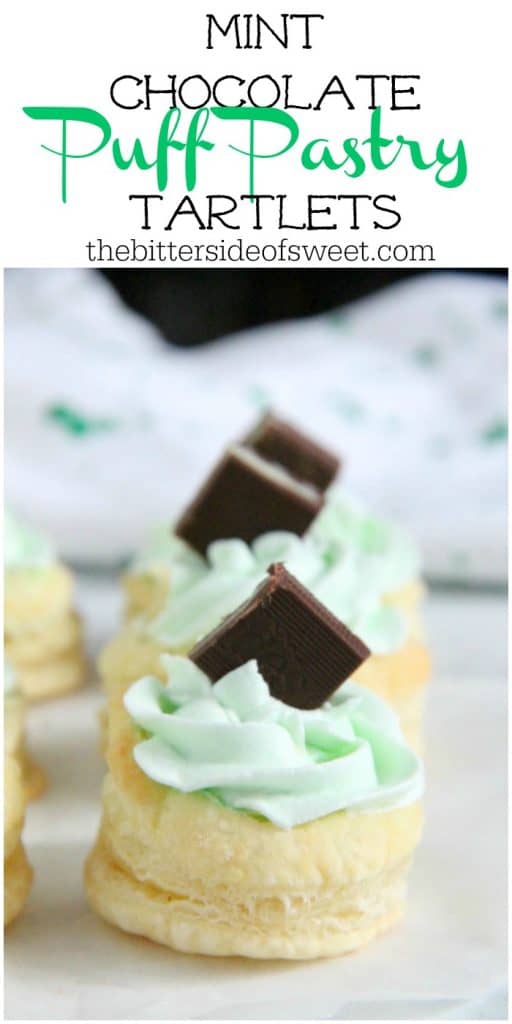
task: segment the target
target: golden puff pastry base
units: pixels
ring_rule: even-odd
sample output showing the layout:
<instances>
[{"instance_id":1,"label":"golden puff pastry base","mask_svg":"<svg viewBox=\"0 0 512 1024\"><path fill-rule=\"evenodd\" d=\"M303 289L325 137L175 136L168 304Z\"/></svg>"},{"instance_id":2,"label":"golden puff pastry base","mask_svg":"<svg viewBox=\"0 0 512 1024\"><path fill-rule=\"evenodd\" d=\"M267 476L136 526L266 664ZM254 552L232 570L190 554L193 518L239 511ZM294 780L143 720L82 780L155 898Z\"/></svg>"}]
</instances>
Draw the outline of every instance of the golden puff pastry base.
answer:
<instances>
[{"instance_id":1,"label":"golden puff pastry base","mask_svg":"<svg viewBox=\"0 0 512 1024\"><path fill-rule=\"evenodd\" d=\"M9 755L15 756L22 746L24 741L25 701L21 693L16 690L4 694L4 752Z\"/></svg>"},{"instance_id":2,"label":"golden puff pastry base","mask_svg":"<svg viewBox=\"0 0 512 1024\"><path fill-rule=\"evenodd\" d=\"M222 956L299 959L335 956L355 950L392 925L404 910L408 867L422 830L422 811L420 803L379 814L340 812L286 831L260 819L225 808L200 795L182 794L154 783L138 769L131 752L138 736L119 699L112 702L107 757L110 770L103 789L103 814L99 837L86 862L85 878L90 905L111 924L184 952Z\"/></svg>"},{"instance_id":3,"label":"golden puff pastry base","mask_svg":"<svg viewBox=\"0 0 512 1024\"><path fill-rule=\"evenodd\" d=\"M44 773L27 749L24 736L25 704L25 699L21 693L16 692L7 694L4 699L4 747L6 754L10 755L17 759L21 768L23 784L27 801L37 799L42 793L46 787L46 778Z\"/></svg>"},{"instance_id":4,"label":"golden puff pastry base","mask_svg":"<svg viewBox=\"0 0 512 1024\"><path fill-rule=\"evenodd\" d=\"M216 904L215 898L201 893L184 896L162 891L149 882L136 879L115 860L101 837L87 861L85 878L91 907L107 921L124 931L136 934L181 952L214 956L233 956L262 959L283 959L304 960L342 955L356 950L392 926L403 913L406 866L367 885L360 883L344 896L342 887L338 893L336 905L323 914L308 906L308 899L302 899L303 915L281 914L282 919L271 926L264 921L268 898L251 897L250 907L245 900L238 906L225 899ZM270 903L280 903L273 896Z\"/></svg>"},{"instance_id":5,"label":"golden puff pastry base","mask_svg":"<svg viewBox=\"0 0 512 1024\"><path fill-rule=\"evenodd\" d=\"M4 859L9 858L17 846L23 826L26 803L26 799L21 766L17 758L6 754L4 760Z\"/></svg>"},{"instance_id":6,"label":"golden puff pastry base","mask_svg":"<svg viewBox=\"0 0 512 1024\"><path fill-rule=\"evenodd\" d=\"M5 656L15 669L18 685L25 696L30 700L55 696L76 688L85 681L86 673L81 621L72 607L72 575L66 567L59 564L43 569L11 569L6 572L4 598L4 642Z\"/></svg>"},{"instance_id":7,"label":"golden puff pastry base","mask_svg":"<svg viewBox=\"0 0 512 1024\"><path fill-rule=\"evenodd\" d=\"M27 860L21 840L26 802L26 795L21 765L15 756L6 754L4 761L4 925L7 926L20 912L27 898L32 878L32 870Z\"/></svg>"},{"instance_id":8,"label":"golden puff pastry base","mask_svg":"<svg viewBox=\"0 0 512 1024\"><path fill-rule=\"evenodd\" d=\"M30 802L38 799L47 788L47 778L44 771L26 748L22 747L19 754L21 764L24 787L27 801Z\"/></svg>"},{"instance_id":9,"label":"golden puff pastry base","mask_svg":"<svg viewBox=\"0 0 512 1024\"><path fill-rule=\"evenodd\" d=\"M78 647L45 663L35 666L17 666L17 673L20 685L29 702L63 695L80 687L85 682L87 675L87 663L81 647Z\"/></svg>"},{"instance_id":10,"label":"golden puff pastry base","mask_svg":"<svg viewBox=\"0 0 512 1024\"><path fill-rule=\"evenodd\" d=\"M155 567L150 570L126 573L122 578L122 586L124 594L124 620L129 622L140 616L151 618L159 613L162 609L169 590L169 569L163 566Z\"/></svg>"},{"instance_id":11,"label":"golden puff pastry base","mask_svg":"<svg viewBox=\"0 0 512 1024\"><path fill-rule=\"evenodd\" d=\"M5 654L8 661L15 665L20 664L29 668L58 658L72 651L80 649L82 642L82 627L78 614L69 609L56 617L46 617L40 620L34 620L31 624L6 633L5 642Z\"/></svg>"},{"instance_id":12,"label":"golden puff pastry base","mask_svg":"<svg viewBox=\"0 0 512 1024\"><path fill-rule=\"evenodd\" d=\"M33 871L27 859L23 845L20 841L8 859L4 861L4 927L6 927L19 915L25 904L30 890L33 876Z\"/></svg>"},{"instance_id":13,"label":"golden puff pastry base","mask_svg":"<svg viewBox=\"0 0 512 1024\"><path fill-rule=\"evenodd\" d=\"M160 663L161 654L167 649L135 625L127 625L105 646L98 659L98 669L108 695L114 696L124 692L133 681L147 674L153 674L164 680L165 674Z\"/></svg>"},{"instance_id":14,"label":"golden puff pastry base","mask_svg":"<svg viewBox=\"0 0 512 1024\"><path fill-rule=\"evenodd\" d=\"M4 608L4 624L7 632L16 631L23 628L31 628L34 624L49 619L57 618L70 608L72 597L73 578L69 570L64 566L58 563L41 569L19 568L6 570L5 579Z\"/></svg>"}]
</instances>

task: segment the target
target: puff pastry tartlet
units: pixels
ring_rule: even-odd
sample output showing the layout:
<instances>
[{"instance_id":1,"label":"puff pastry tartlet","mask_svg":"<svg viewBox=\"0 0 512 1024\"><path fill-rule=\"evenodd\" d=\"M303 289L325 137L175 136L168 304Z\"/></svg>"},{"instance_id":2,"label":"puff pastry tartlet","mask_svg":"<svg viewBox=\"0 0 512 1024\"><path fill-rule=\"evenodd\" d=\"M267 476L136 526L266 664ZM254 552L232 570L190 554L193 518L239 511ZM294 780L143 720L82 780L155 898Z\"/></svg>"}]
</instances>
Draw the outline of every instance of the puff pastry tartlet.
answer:
<instances>
[{"instance_id":1,"label":"puff pastry tartlet","mask_svg":"<svg viewBox=\"0 0 512 1024\"><path fill-rule=\"evenodd\" d=\"M21 837L23 827L25 811L28 800L42 786L42 778L35 767L28 768L23 739L23 722L22 699L15 687L15 678L10 666L4 666L4 926L10 924L23 908L29 892L32 878L32 870L26 857Z\"/></svg>"},{"instance_id":2,"label":"puff pastry tartlet","mask_svg":"<svg viewBox=\"0 0 512 1024\"><path fill-rule=\"evenodd\" d=\"M5 516L4 547L5 575L4 600L4 646L6 656L15 669L21 691L29 701L55 696L78 687L85 680L86 668L80 619L72 604L72 576L68 569L58 561L50 544L38 533L20 523L8 510Z\"/></svg>"},{"instance_id":3,"label":"puff pastry tartlet","mask_svg":"<svg viewBox=\"0 0 512 1024\"><path fill-rule=\"evenodd\" d=\"M209 955L300 959L333 956L355 950L392 925L403 914L408 869L421 833L423 776L420 758L407 746L394 712L378 697L351 678L335 686L364 655L364 646L309 595L297 611L297 582L276 566L271 579L186 657L162 656L159 676L144 675L125 692L110 693L107 762L99 836L86 864L86 884L90 905L110 923L178 950ZM325 700L316 693L328 679L334 688ZM318 616L314 628L309 626L309 614ZM253 629L252 615L261 616ZM248 649L256 656L243 660ZM210 665L210 676L199 663Z\"/></svg>"}]
</instances>

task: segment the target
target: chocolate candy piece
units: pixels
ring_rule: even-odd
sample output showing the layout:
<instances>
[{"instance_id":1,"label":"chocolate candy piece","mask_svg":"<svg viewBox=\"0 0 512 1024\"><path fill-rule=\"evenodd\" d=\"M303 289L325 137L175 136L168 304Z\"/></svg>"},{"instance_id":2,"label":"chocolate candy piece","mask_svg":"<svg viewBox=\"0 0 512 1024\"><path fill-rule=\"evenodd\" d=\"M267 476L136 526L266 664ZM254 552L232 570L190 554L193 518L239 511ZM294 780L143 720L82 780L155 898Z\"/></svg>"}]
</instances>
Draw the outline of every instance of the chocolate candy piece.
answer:
<instances>
[{"instance_id":1,"label":"chocolate candy piece","mask_svg":"<svg viewBox=\"0 0 512 1024\"><path fill-rule=\"evenodd\" d=\"M340 459L290 424L271 413L267 413L250 433L243 439L242 444L254 450L270 462L280 465L296 478L311 484L321 491L325 491L336 475L340 467Z\"/></svg>"},{"instance_id":2,"label":"chocolate candy piece","mask_svg":"<svg viewBox=\"0 0 512 1024\"><path fill-rule=\"evenodd\" d=\"M273 696L292 706L303 709L312 709L321 706L370 654L366 645L349 630L293 576L285 568L281 562L268 568L269 576L250 598L193 648L188 657L215 682L230 671L254 658Z\"/></svg>"},{"instance_id":3,"label":"chocolate candy piece","mask_svg":"<svg viewBox=\"0 0 512 1024\"><path fill-rule=\"evenodd\" d=\"M175 527L175 533L203 555L209 544L217 539L240 538L249 543L266 531L283 530L302 535L319 512L323 502L323 496L309 486L299 483L249 450L235 445L229 449L208 478L195 499L182 515Z\"/></svg>"}]
</instances>

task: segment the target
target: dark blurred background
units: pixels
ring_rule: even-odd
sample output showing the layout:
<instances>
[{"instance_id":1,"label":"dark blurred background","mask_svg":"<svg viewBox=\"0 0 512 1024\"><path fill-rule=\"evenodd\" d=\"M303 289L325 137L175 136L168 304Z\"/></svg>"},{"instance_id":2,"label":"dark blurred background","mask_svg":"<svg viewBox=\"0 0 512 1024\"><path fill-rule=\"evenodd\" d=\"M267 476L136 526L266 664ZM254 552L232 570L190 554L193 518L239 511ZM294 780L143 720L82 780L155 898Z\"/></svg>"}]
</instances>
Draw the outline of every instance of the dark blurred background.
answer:
<instances>
[{"instance_id":1,"label":"dark blurred background","mask_svg":"<svg viewBox=\"0 0 512 1024\"><path fill-rule=\"evenodd\" d=\"M376 291L393 282L417 274L435 274L447 271L357 270L290 269L276 270L255 269L223 270L125 270L103 271L128 305L154 322L168 341L180 346L193 346L242 329L280 320L314 315ZM506 271L498 268L478 272L506 276Z\"/></svg>"}]
</instances>

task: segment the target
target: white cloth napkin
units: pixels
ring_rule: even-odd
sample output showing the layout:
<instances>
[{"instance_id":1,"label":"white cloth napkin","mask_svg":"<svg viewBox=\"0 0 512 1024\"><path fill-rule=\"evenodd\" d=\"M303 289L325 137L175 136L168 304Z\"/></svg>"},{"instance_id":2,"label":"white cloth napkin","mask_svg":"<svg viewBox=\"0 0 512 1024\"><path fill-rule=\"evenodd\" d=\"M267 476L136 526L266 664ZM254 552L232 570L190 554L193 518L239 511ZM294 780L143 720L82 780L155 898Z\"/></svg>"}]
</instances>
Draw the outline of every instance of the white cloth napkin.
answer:
<instances>
[{"instance_id":1,"label":"white cloth napkin","mask_svg":"<svg viewBox=\"0 0 512 1024\"><path fill-rule=\"evenodd\" d=\"M399 518L419 537L429 574L446 579L501 582L506 572L506 283L476 274L421 274L326 315L243 332L194 350L166 347L155 329L125 307L105 280L87 270L12 270L6 274L6 494L15 511L52 534L63 555L76 563L113 565L131 553L152 523L174 515L185 504L226 443L244 432L268 403L345 456L345 486L380 511Z\"/></svg>"}]
</instances>

